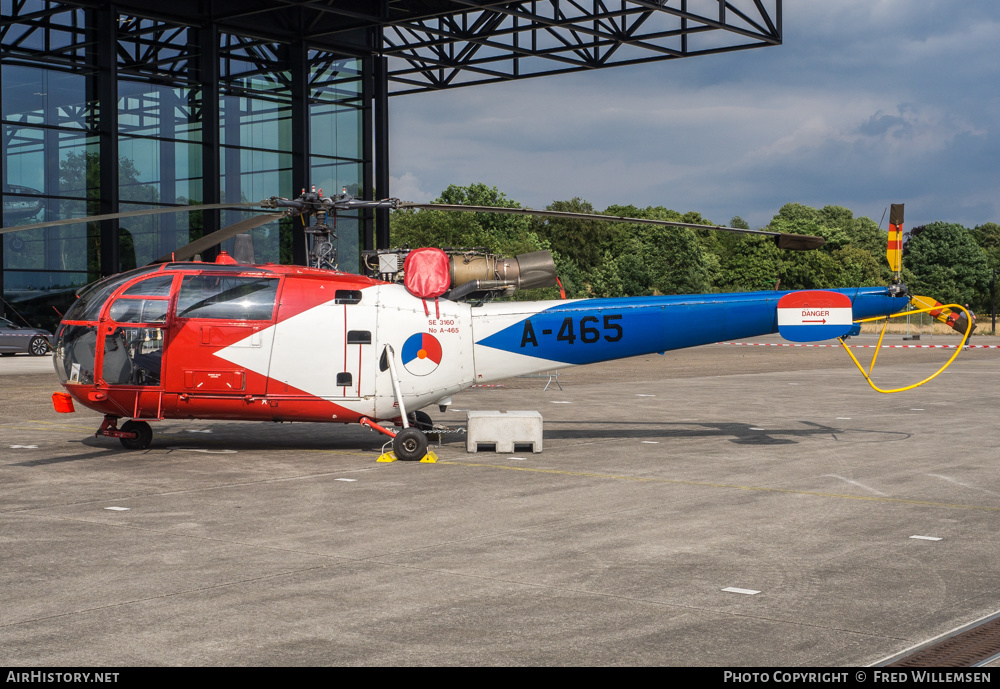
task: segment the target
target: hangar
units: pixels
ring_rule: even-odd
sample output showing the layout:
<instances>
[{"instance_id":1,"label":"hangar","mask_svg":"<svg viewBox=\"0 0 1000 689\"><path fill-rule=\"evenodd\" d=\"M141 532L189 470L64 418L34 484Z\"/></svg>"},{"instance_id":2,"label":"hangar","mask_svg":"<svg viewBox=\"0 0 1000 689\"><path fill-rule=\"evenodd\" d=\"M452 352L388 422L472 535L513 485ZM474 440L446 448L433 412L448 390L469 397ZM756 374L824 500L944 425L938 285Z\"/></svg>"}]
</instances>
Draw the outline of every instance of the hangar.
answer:
<instances>
[{"instance_id":1,"label":"hangar","mask_svg":"<svg viewBox=\"0 0 1000 689\"><path fill-rule=\"evenodd\" d=\"M0 250L0 314L50 327L58 318L53 309L88 282L150 261L180 245L243 218L240 211L188 211L142 218L87 223L85 216L158 207L252 201L275 195L291 197L312 184L331 193L343 189L367 199L390 196L388 122L391 96L762 47L781 44L781 0L361 0L179 0L166 4L150 0L98 1L0 0L0 94L3 226L80 217L80 224L4 234ZM360 249L388 246L387 210L338 220L340 268L356 271ZM254 230L255 259L261 262L304 263L306 239L295 219L283 219Z\"/></svg>"}]
</instances>

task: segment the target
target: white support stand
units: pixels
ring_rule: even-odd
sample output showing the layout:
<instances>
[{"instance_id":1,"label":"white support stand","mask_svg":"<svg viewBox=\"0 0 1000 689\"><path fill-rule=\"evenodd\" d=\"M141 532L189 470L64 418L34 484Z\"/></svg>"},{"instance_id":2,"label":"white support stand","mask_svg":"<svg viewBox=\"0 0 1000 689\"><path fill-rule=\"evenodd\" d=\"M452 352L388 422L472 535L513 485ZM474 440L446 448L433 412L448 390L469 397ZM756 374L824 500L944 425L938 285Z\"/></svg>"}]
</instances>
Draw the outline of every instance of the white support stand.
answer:
<instances>
[{"instance_id":1,"label":"white support stand","mask_svg":"<svg viewBox=\"0 0 1000 689\"><path fill-rule=\"evenodd\" d=\"M536 411L468 411L467 416L467 451L471 453L478 452L478 444L494 444L497 452L510 453L514 451L515 444L531 444L533 453L542 453L543 424L541 414Z\"/></svg>"},{"instance_id":2,"label":"white support stand","mask_svg":"<svg viewBox=\"0 0 1000 689\"><path fill-rule=\"evenodd\" d=\"M557 385L561 392L563 389L559 380L559 370L555 370L553 371L548 371L517 376L519 378L528 378L547 379L546 385L543 389L543 392L548 390L548 389L553 382Z\"/></svg>"}]
</instances>

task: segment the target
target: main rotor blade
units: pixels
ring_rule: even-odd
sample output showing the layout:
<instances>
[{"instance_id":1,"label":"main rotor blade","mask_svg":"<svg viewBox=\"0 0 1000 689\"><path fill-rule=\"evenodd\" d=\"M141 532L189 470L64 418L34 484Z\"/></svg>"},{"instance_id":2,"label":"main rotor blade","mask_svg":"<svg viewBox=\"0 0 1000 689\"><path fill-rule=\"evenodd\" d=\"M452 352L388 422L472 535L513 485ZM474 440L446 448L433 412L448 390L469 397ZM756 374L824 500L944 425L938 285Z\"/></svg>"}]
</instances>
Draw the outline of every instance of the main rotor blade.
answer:
<instances>
[{"instance_id":1,"label":"main rotor blade","mask_svg":"<svg viewBox=\"0 0 1000 689\"><path fill-rule=\"evenodd\" d=\"M150 263L160 263L189 260L198 254L230 238L267 223L281 218L284 214L264 214L266 215L255 216L238 222L211 233L158 258Z\"/></svg>"},{"instance_id":2,"label":"main rotor blade","mask_svg":"<svg viewBox=\"0 0 1000 689\"><path fill-rule=\"evenodd\" d=\"M531 215L538 217L545 217L643 224L696 229L706 229L737 233L771 236L776 237L776 244L780 249L807 250L818 248L826 242L824 238L816 236L727 227L729 226L707 225L652 219L627 217L592 213L584 213L516 208L478 206L449 204L400 202L396 208L410 208L449 211L458 211Z\"/></svg>"},{"instance_id":3,"label":"main rotor blade","mask_svg":"<svg viewBox=\"0 0 1000 689\"><path fill-rule=\"evenodd\" d=\"M82 223L161 214L219 209L236 209L251 206L259 206L261 202L241 202L239 203L227 203L180 206L132 211L64 219L23 225L12 226L0 228L0 234L11 232Z\"/></svg>"}]
</instances>

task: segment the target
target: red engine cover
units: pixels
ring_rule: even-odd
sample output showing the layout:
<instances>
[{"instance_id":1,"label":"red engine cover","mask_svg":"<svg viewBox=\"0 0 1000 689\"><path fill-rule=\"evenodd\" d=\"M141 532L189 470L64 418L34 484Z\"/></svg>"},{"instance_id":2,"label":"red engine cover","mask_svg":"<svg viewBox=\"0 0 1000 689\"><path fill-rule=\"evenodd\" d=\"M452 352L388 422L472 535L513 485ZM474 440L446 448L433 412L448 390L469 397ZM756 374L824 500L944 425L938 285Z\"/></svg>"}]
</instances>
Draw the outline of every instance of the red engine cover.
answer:
<instances>
[{"instance_id":1,"label":"red engine cover","mask_svg":"<svg viewBox=\"0 0 1000 689\"><path fill-rule=\"evenodd\" d=\"M409 252L404 263L405 278L404 285L411 294L421 298L435 298L447 291L450 285L449 266L449 259L445 252L436 248L419 248Z\"/></svg>"}]
</instances>

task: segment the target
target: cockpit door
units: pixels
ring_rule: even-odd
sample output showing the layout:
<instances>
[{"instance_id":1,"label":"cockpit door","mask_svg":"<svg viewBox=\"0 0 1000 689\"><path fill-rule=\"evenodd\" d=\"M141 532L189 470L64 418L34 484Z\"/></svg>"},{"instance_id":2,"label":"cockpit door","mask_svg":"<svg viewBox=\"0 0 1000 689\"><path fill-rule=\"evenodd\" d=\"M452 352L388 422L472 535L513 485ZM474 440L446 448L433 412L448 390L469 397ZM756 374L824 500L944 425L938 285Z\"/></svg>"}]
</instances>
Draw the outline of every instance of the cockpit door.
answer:
<instances>
[{"instance_id":1,"label":"cockpit door","mask_svg":"<svg viewBox=\"0 0 1000 689\"><path fill-rule=\"evenodd\" d=\"M162 374L166 344L166 325L173 275L159 275L132 285L111 301L104 312L98 328L98 349L101 353L100 366L100 381L112 388L135 388L134 408L123 410L136 418L154 418L162 415Z\"/></svg>"},{"instance_id":2,"label":"cockpit door","mask_svg":"<svg viewBox=\"0 0 1000 689\"><path fill-rule=\"evenodd\" d=\"M181 275L170 328L171 352L179 352L180 360L174 360L165 380L167 392L196 396L206 395L218 397L263 395L266 391L268 363L271 355L275 306L281 278L268 273L206 272Z\"/></svg>"},{"instance_id":3,"label":"cockpit door","mask_svg":"<svg viewBox=\"0 0 1000 689\"><path fill-rule=\"evenodd\" d=\"M377 357L375 338L377 311L374 301L375 289L356 285L289 277L286 283L274 341L274 349L271 361L268 394L285 395L305 394L349 407L369 415L373 412L368 407L374 394Z\"/></svg>"}]
</instances>

